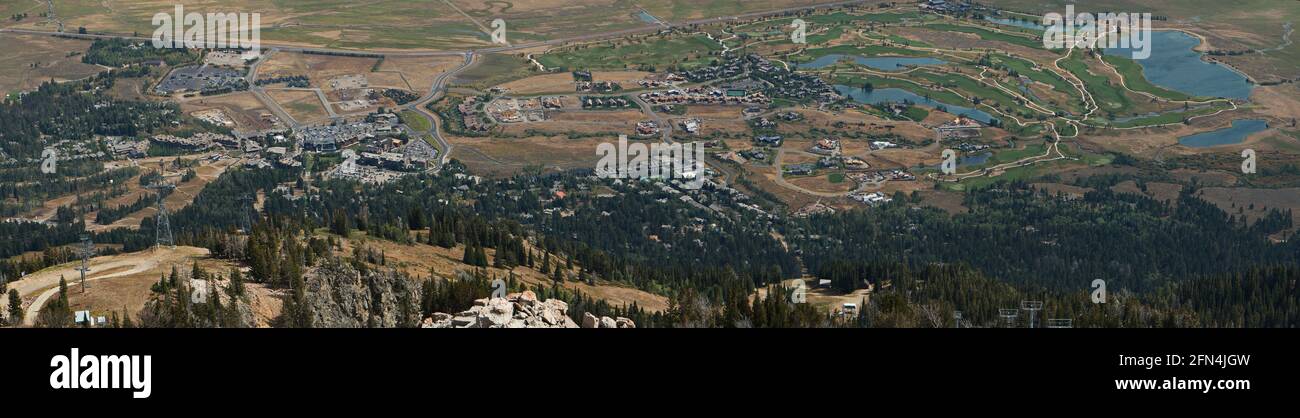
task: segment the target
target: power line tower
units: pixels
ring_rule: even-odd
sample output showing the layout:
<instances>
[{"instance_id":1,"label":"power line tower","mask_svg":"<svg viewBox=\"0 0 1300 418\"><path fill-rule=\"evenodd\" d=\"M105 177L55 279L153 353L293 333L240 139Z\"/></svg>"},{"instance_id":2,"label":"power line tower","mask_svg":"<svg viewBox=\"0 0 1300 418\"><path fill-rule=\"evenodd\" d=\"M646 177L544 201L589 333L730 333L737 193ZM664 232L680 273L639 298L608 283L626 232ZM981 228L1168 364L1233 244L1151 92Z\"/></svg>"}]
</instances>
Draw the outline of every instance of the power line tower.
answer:
<instances>
[{"instance_id":1,"label":"power line tower","mask_svg":"<svg viewBox=\"0 0 1300 418\"><path fill-rule=\"evenodd\" d=\"M157 197L157 218L155 227L156 235L156 249L165 245L174 249L175 245L166 208L164 204L164 190L171 190L175 188L175 185L169 183L161 182L146 186L146 188L153 189Z\"/></svg>"},{"instance_id":2,"label":"power line tower","mask_svg":"<svg viewBox=\"0 0 1300 418\"><path fill-rule=\"evenodd\" d=\"M955 328L961 328L961 323L963 319L963 312L959 310L955 310L953 314Z\"/></svg>"},{"instance_id":3,"label":"power line tower","mask_svg":"<svg viewBox=\"0 0 1300 418\"><path fill-rule=\"evenodd\" d=\"M1021 301L1021 309L1029 312L1029 319L1028 328L1036 328L1036 323L1035 318L1038 311L1042 310L1043 305L1043 301Z\"/></svg>"},{"instance_id":4,"label":"power line tower","mask_svg":"<svg viewBox=\"0 0 1300 418\"><path fill-rule=\"evenodd\" d=\"M1016 320L1019 315L1019 310L1015 309L999 309L999 315L1005 322L1007 328L1014 328Z\"/></svg>"},{"instance_id":5,"label":"power line tower","mask_svg":"<svg viewBox=\"0 0 1300 418\"><path fill-rule=\"evenodd\" d=\"M1046 319L1046 328L1073 328L1072 319Z\"/></svg>"},{"instance_id":6,"label":"power line tower","mask_svg":"<svg viewBox=\"0 0 1300 418\"><path fill-rule=\"evenodd\" d=\"M78 252L81 259L81 266L76 269L80 272L81 280L81 289L83 294L85 293L88 287L86 280L86 274L89 270L88 265L88 258L94 255L94 247L88 234L82 234L80 238L82 245Z\"/></svg>"}]
</instances>

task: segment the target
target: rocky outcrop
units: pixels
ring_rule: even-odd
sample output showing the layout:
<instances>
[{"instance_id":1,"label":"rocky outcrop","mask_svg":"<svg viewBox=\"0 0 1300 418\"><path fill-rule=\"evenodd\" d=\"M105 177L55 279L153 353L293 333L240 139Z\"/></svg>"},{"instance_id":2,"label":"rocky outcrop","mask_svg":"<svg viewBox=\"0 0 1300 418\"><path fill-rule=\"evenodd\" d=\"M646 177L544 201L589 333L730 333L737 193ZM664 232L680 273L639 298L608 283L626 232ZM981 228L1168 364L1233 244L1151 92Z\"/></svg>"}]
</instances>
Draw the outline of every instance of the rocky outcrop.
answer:
<instances>
[{"instance_id":1,"label":"rocky outcrop","mask_svg":"<svg viewBox=\"0 0 1300 418\"><path fill-rule=\"evenodd\" d=\"M328 259L309 271L304 277L307 292L305 301L311 313L313 327L334 328L387 327L413 326L418 322L420 315L418 307L418 287L416 282L390 271L370 271L363 275L349 264Z\"/></svg>"},{"instance_id":2,"label":"rocky outcrop","mask_svg":"<svg viewBox=\"0 0 1300 418\"><path fill-rule=\"evenodd\" d=\"M508 295L504 298L478 299L473 307L457 314L435 313L430 317L423 320L420 327L429 328L580 328L568 315L568 306L565 302L554 299L539 302L532 290ZM583 328L635 328L635 324L630 319L624 318L613 319L608 317L597 318L585 312ZM596 325L588 326L588 318Z\"/></svg>"}]
</instances>

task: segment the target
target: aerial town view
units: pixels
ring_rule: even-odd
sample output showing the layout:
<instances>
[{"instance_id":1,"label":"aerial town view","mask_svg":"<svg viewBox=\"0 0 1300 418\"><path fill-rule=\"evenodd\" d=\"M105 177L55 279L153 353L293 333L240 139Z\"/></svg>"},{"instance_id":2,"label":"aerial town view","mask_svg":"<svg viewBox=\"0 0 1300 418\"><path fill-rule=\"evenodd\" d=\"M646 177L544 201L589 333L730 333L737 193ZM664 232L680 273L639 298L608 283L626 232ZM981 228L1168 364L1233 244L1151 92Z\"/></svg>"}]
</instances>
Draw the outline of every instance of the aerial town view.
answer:
<instances>
[{"instance_id":1,"label":"aerial town view","mask_svg":"<svg viewBox=\"0 0 1300 418\"><path fill-rule=\"evenodd\" d=\"M0 192L0 324L23 328L393 328L1293 328L1300 324L1300 223L1300 47L1293 42L1300 3L1106 0L1077 5L1052 0L770 1L480 0L386 1L341 8L331 2L3 0L0 27Z\"/></svg>"},{"instance_id":2,"label":"aerial town view","mask_svg":"<svg viewBox=\"0 0 1300 418\"><path fill-rule=\"evenodd\" d=\"M152 329L405 328L420 334L471 336L477 331L432 328L682 328L809 328L873 337L883 328L932 329L947 335L1086 335L1070 328L1209 330L1300 327L1300 124L1300 46L1295 43L1300 2L1265 0L907 0L502 0L276 1L0 0L0 325L14 335L63 329L100 338ZM77 347L51 360L50 390L95 388L85 374L60 387L58 375L76 375ZM1120 368L1185 367L1205 358L1179 359L1172 348L1155 357L1118 356ZM1164 389L1251 389L1249 380L1172 381ZM1202 335L1202 342L1247 341ZM1216 360L1231 374L1236 359Z\"/></svg>"}]
</instances>

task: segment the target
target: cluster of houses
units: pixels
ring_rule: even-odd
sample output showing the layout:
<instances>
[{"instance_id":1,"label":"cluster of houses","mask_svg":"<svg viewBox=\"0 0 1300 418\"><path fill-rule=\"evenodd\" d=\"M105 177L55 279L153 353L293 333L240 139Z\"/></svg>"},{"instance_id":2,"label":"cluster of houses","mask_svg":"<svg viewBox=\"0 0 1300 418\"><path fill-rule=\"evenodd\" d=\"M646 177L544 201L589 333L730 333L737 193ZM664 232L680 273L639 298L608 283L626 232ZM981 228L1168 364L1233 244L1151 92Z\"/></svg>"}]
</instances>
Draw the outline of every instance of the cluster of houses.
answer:
<instances>
[{"instance_id":1,"label":"cluster of houses","mask_svg":"<svg viewBox=\"0 0 1300 418\"><path fill-rule=\"evenodd\" d=\"M468 97L458 105L457 110L462 119L462 123L466 130L477 132L484 132L488 130L488 124L484 123L479 115L477 108L478 101L478 97Z\"/></svg>"},{"instance_id":2,"label":"cluster of houses","mask_svg":"<svg viewBox=\"0 0 1300 418\"><path fill-rule=\"evenodd\" d=\"M744 61L738 58L733 58L724 63L713 66L708 66L682 72L679 75L689 81L699 83L718 79L735 77L744 73L745 69Z\"/></svg>"},{"instance_id":3,"label":"cluster of houses","mask_svg":"<svg viewBox=\"0 0 1300 418\"><path fill-rule=\"evenodd\" d=\"M389 113L369 114L364 121L317 126L310 126L302 128L294 132L295 140L302 144L304 150L320 152L334 152L359 143L369 143L387 140L394 141L400 141L393 138L402 136L402 130L398 127L400 120L395 114Z\"/></svg>"},{"instance_id":4,"label":"cluster of houses","mask_svg":"<svg viewBox=\"0 0 1300 418\"><path fill-rule=\"evenodd\" d=\"M602 81L598 82L586 81L579 81L575 83L575 90L578 92L589 92L602 93L619 91L623 89L619 83L610 81Z\"/></svg>"},{"instance_id":5,"label":"cluster of houses","mask_svg":"<svg viewBox=\"0 0 1300 418\"><path fill-rule=\"evenodd\" d=\"M241 145L237 138L232 136L208 132L201 132L187 138L179 137L172 135L156 135L150 138L151 142L163 145L191 150L201 150L210 148L219 145L237 149Z\"/></svg>"},{"instance_id":6,"label":"cluster of houses","mask_svg":"<svg viewBox=\"0 0 1300 418\"><path fill-rule=\"evenodd\" d=\"M848 177L854 181L860 183L880 183L886 181L910 181L915 180L915 176L905 170L897 169L885 170L870 172L863 172L861 171L849 173Z\"/></svg>"},{"instance_id":7,"label":"cluster of houses","mask_svg":"<svg viewBox=\"0 0 1300 418\"><path fill-rule=\"evenodd\" d=\"M744 58L749 63L751 70L751 77L761 80L772 86L768 95L777 98L783 98L798 101L814 100L825 103L833 102L842 99L837 91L820 77L814 74L804 74L793 72L780 65L776 65L767 59L755 54L750 54Z\"/></svg>"},{"instance_id":8,"label":"cluster of houses","mask_svg":"<svg viewBox=\"0 0 1300 418\"><path fill-rule=\"evenodd\" d=\"M732 79L748 73L749 77L730 81L719 89L721 98L753 97L763 99L752 103L761 104L769 103L772 98L786 98L798 101L813 100L828 102L838 101L840 97L833 87L816 75L795 73L786 68L756 54L749 54L742 57L729 57L726 63L680 72L680 76L692 82L704 82L722 79Z\"/></svg>"},{"instance_id":9,"label":"cluster of houses","mask_svg":"<svg viewBox=\"0 0 1300 418\"><path fill-rule=\"evenodd\" d=\"M583 109L618 109L631 107L635 104L626 97L580 97Z\"/></svg>"},{"instance_id":10,"label":"cluster of houses","mask_svg":"<svg viewBox=\"0 0 1300 418\"><path fill-rule=\"evenodd\" d=\"M958 150L968 153L973 153L986 150L990 148L990 145L984 144L976 144L965 142L963 142L957 146Z\"/></svg>"},{"instance_id":11,"label":"cluster of houses","mask_svg":"<svg viewBox=\"0 0 1300 418\"><path fill-rule=\"evenodd\" d=\"M922 0L919 5L919 9L942 14L956 14L960 15L965 14L972 10L984 10L984 6L976 6L969 0Z\"/></svg>"},{"instance_id":12,"label":"cluster of houses","mask_svg":"<svg viewBox=\"0 0 1300 418\"><path fill-rule=\"evenodd\" d=\"M114 159L129 158L142 158L147 155L149 147L149 141L128 139L119 137L108 137L104 143Z\"/></svg>"},{"instance_id":13,"label":"cluster of houses","mask_svg":"<svg viewBox=\"0 0 1300 418\"><path fill-rule=\"evenodd\" d=\"M492 119L502 123L535 122L545 121L547 117L545 111L549 109L559 109L563 107L563 100L558 97L525 98L524 99L512 98L500 98L492 101L485 106L485 110Z\"/></svg>"},{"instance_id":14,"label":"cluster of houses","mask_svg":"<svg viewBox=\"0 0 1300 418\"><path fill-rule=\"evenodd\" d=\"M772 101L761 91L724 90L717 88L708 88L698 87L685 89L671 89L666 91L641 93L638 97L651 104L690 104L713 105L765 105Z\"/></svg>"}]
</instances>

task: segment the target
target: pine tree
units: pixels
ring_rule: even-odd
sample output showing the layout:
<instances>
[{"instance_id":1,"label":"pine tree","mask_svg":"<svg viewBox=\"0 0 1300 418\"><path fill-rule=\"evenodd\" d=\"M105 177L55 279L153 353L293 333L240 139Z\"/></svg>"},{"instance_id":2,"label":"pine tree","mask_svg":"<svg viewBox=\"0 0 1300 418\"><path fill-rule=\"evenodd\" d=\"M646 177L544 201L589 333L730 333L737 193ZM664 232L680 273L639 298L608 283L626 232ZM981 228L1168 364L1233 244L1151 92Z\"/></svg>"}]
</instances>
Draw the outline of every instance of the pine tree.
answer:
<instances>
[{"instance_id":1,"label":"pine tree","mask_svg":"<svg viewBox=\"0 0 1300 418\"><path fill-rule=\"evenodd\" d=\"M230 283L226 291L234 298L243 297L245 292L242 274L238 268L232 268L230 275Z\"/></svg>"},{"instance_id":2,"label":"pine tree","mask_svg":"<svg viewBox=\"0 0 1300 418\"><path fill-rule=\"evenodd\" d=\"M22 323L25 312L23 310L21 297L16 289L9 289L8 295L9 301L8 313L9 315L9 322L13 325L18 325Z\"/></svg>"},{"instance_id":3,"label":"pine tree","mask_svg":"<svg viewBox=\"0 0 1300 418\"><path fill-rule=\"evenodd\" d=\"M210 300L209 304L211 308L210 317L212 327L223 327L222 319L224 318L223 306L222 306L219 289L215 280L210 279L208 282L209 291L208 296Z\"/></svg>"},{"instance_id":4,"label":"pine tree","mask_svg":"<svg viewBox=\"0 0 1300 418\"><path fill-rule=\"evenodd\" d=\"M70 305L68 297L68 293L67 282L61 274L58 287L59 291L59 298L58 303L65 309L70 309Z\"/></svg>"}]
</instances>

